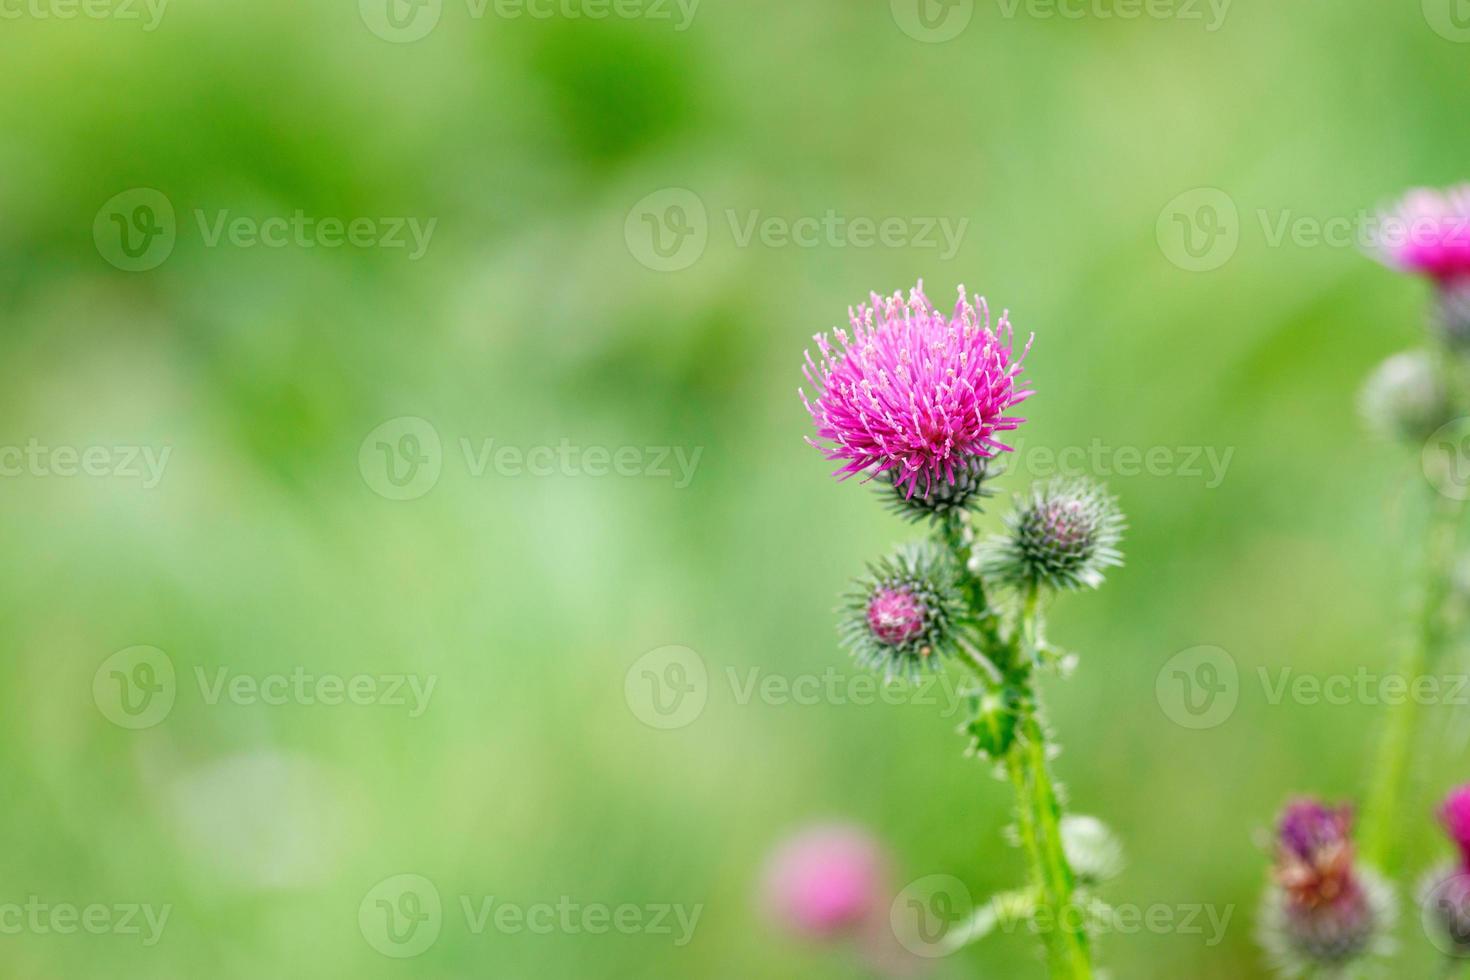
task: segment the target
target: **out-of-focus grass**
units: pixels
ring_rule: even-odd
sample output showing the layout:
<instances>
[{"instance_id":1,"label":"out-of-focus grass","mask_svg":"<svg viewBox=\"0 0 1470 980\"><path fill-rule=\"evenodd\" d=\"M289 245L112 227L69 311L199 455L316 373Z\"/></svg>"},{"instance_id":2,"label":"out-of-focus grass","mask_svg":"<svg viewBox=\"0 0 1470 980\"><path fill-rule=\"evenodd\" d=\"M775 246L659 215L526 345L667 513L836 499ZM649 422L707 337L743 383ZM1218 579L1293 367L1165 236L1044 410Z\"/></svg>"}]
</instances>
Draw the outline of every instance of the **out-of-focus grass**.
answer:
<instances>
[{"instance_id":1,"label":"out-of-focus grass","mask_svg":"<svg viewBox=\"0 0 1470 980\"><path fill-rule=\"evenodd\" d=\"M8 91L0 109L0 311L5 333L0 444L171 446L165 479L0 478L9 557L0 594L3 809L0 901L171 903L164 939L150 949L125 936L0 935L0 963L16 977L648 975L848 975L845 959L767 939L751 895L761 856L792 826L834 813L870 824L894 849L901 876L951 871L980 895L1015 884L1022 869L1001 835L1009 800L982 764L961 760L953 720L915 706L741 704L728 678L845 671L828 613L847 577L907 530L858 487L830 482L797 397L800 351L853 301L924 278L937 299L964 281L1036 334L1024 446L1207 447L1234 453L1218 488L1186 475L1113 478L1130 518L1129 565L1101 592L1056 604L1054 639L1084 653L1074 680L1050 687L1071 804L1116 828L1132 859L1110 900L1234 909L1223 943L1178 933L1107 937L1101 952L1118 976L1246 977L1261 970L1249 934L1264 867L1255 836L1288 792L1357 792L1375 709L1269 703L1257 672L1388 670L1418 464L1360 436L1351 395L1378 357L1415 341L1423 295L1345 248L1272 246L1263 219L1349 215L1411 184L1459 178L1470 136L1446 121L1464 85L1464 51L1430 31L1416 9L1238 3L1216 33L1185 21L1008 18L984 3L959 39L931 46L905 36L882 5L704 2L687 32L661 22L473 19L452 3L427 39L400 46L372 36L351 4L171 5L154 33L120 21L6 20L0 34ZM666 936L470 933L458 912L460 895L520 902L704 904L693 942L676 948ZM470 476L459 439L505 444L703 447L694 480ZM204 704L194 670L262 673L434 675L430 709ZM436 217L430 250L207 248L193 215ZM821 215L967 219L961 250L738 246L729 217ZM107 655L138 643L164 649L180 672L179 702L163 725L136 732L111 726L92 703L92 676ZM359 933L357 907L374 883L400 872L430 877L447 903L443 935L415 961L386 960ZM1174 652L1202 643L1229 649L1244 680L1236 714L1207 732L1177 728L1155 702L1155 674ZM713 678L706 711L677 732L646 728L624 703L624 674L643 652L674 643L699 651ZM444 440L444 472L431 494L401 503L375 495L358 470L358 445L377 424L400 415L429 419ZM129 275L102 262L90 232L99 206L137 186L162 190L180 215L176 250L159 269ZM636 262L622 235L631 204L665 186L695 190L710 213L709 248L690 269L660 274ZM1241 246L1224 268L1196 275L1169 263L1154 235L1165 202L1199 185L1223 188L1240 208ZM936 975L1040 975L1028 939L1017 934L939 964Z\"/></svg>"}]
</instances>

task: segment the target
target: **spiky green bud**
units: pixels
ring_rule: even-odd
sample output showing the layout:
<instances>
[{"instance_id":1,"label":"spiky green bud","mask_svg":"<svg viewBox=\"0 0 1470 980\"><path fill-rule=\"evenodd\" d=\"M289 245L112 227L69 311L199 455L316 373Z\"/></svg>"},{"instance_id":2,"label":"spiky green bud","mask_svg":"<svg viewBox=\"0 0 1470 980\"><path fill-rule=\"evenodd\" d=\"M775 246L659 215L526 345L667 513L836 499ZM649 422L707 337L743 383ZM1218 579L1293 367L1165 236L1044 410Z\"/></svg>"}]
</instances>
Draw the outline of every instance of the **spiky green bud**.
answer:
<instances>
[{"instance_id":1,"label":"spiky green bud","mask_svg":"<svg viewBox=\"0 0 1470 980\"><path fill-rule=\"evenodd\" d=\"M956 584L957 569L949 555L930 542L903 545L891 555L869 565L867 575L857 581L855 589L847 595L839 627L840 638L861 664L882 671L888 679L895 676L916 677L923 668L936 668L939 657L954 651L953 629L963 614L964 605Z\"/></svg>"},{"instance_id":2,"label":"spiky green bud","mask_svg":"<svg viewBox=\"0 0 1470 980\"><path fill-rule=\"evenodd\" d=\"M1104 568L1123 564L1118 546L1125 524L1116 502L1103 488L1088 480L1058 481L1033 487L1030 496L1019 501L1014 511L1006 519L1006 533L989 539L974 559L976 569L1016 589L1029 589L1044 586L1056 589L1096 588L1102 583Z\"/></svg>"}]
</instances>

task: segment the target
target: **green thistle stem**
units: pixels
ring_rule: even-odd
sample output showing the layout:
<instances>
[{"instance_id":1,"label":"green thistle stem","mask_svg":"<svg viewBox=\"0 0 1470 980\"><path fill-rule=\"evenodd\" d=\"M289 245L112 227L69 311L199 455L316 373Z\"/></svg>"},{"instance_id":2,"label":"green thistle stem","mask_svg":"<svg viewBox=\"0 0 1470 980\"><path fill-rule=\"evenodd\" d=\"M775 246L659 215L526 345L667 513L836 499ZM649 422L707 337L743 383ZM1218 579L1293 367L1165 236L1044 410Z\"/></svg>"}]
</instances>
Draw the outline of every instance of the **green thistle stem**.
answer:
<instances>
[{"instance_id":1,"label":"green thistle stem","mask_svg":"<svg viewBox=\"0 0 1470 980\"><path fill-rule=\"evenodd\" d=\"M1061 831L1061 805L1049 771L1046 733L1033 671L1028 669L1025 678L1020 737L1012 751L1024 754L1030 787L1030 799L1042 860L1042 872L1046 877L1045 892L1053 919L1050 927L1057 933L1065 958L1066 973L1056 975L1088 980L1092 977L1090 943L1084 915L1075 902L1076 878L1065 852ZM1019 628L1023 659L1027 664L1034 664L1039 641L1040 617L1038 591L1034 588L1027 593Z\"/></svg>"},{"instance_id":2,"label":"green thistle stem","mask_svg":"<svg viewBox=\"0 0 1470 980\"><path fill-rule=\"evenodd\" d=\"M969 563L973 555L973 543L967 539L968 517L965 511L954 511L946 515L939 528L940 541L953 553L960 569L961 589L987 654L1003 671L1008 667L1009 661L996 661L998 654L1009 647L1001 639L999 618L990 607L983 582L979 576L969 571Z\"/></svg>"},{"instance_id":3,"label":"green thistle stem","mask_svg":"<svg viewBox=\"0 0 1470 980\"><path fill-rule=\"evenodd\" d=\"M1076 879L1065 852L1061 834L1061 806L1047 763L1047 739L1033 670L1040 645L1039 591L1034 587L1028 592L1015 630L1008 639L1002 637L1000 618L989 605L981 578L967 568L972 551L963 514L948 517L940 524L939 535L959 563L961 584L981 650L966 662L987 685L1005 684L1018 694L1019 712L1017 737L1004 757L1006 771L1016 796L1017 826L1022 848L1027 857L1031 881L1039 896L1038 908L1044 910L1051 920L1043 924L1049 974L1056 980L1090 980L1093 976L1089 938L1082 910L1075 903Z\"/></svg>"},{"instance_id":4,"label":"green thistle stem","mask_svg":"<svg viewBox=\"0 0 1470 980\"><path fill-rule=\"evenodd\" d=\"M1393 875L1399 855L1397 847L1403 815L1413 802L1406 798L1406 775L1417 728L1419 706L1415 697L1406 697L1391 707L1383 729L1368 796L1363 831L1363 857L1385 874ZM1444 606L1449 594L1456 532L1465 503L1435 492L1427 534L1423 578L1415 631L1405 645L1398 672L1411 690L1418 679L1433 668L1444 643Z\"/></svg>"},{"instance_id":5,"label":"green thistle stem","mask_svg":"<svg viewBox=\"0 0 1470 980\"><path fill-rule=\"evenodd\" d=\"M1016 796L1017 827L1022 847L1028 858L1030 879L1040 898L1039 905L1046 908L1055 908L1055 902L1050 890L1049 876L1045 872L1046 864L1038 837L1024 752L1018 743L1005 757L1006 769ZM1049 973L1055 977L1066 976L1068 971L1068 956L1059 931L1052 929L1045 931L1045 943Z\"/></svg>"}]
</instances>

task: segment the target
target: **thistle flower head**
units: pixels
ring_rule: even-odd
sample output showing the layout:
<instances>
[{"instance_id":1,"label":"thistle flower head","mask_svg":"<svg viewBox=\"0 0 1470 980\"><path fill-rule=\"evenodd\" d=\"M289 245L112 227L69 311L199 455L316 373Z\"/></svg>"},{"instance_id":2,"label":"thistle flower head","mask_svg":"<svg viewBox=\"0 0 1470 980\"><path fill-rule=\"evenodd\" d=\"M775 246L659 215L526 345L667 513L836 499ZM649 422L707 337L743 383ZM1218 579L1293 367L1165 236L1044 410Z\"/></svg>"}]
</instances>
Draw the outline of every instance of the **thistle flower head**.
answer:
<instances>
[{"instance_id":1,"label":"thistle flower head","mask_svg":"<svg viewBox=\"0 0 1470 980\"><path fill-rule=\"evenodd\" d=\"M869 565L869 572L848 595L839 627L840 638L862 665L884 670L885 676L916 676L923 667L937 667L937 658L953 649L953 628L962 614L963 604L956 587L954 563L932 543L926 543L903 546L891 556Z\"/></svg>"},{"instance_id":2,"label":"thistle flower head","mask_svg":"<svg viewBox=\"0 0 1470 980\"><path fill-rule=\"evenodd\" d=\"M1363 387L1359 399L1359 409L1368 427L1381 437L1412 442L1421 442L1455 415L1452 400L1434 355L1427 350L1413 350L1392 355L1376 368Z\"/></svg>"},{"instance_id":3,"label":"thistle flower head","mask_svg":"<svg viewBox=\"0 0 1470 980\"><path fill-rule=\"evenodd\" d=\"M1014 511L1006 519L1006 533L990 539L974 559L979 569L1016 588L1032 588L1044 585L1056 588L1098 587L1102 582L1104 569L1123 564L1118 547L1125 523L1115 501L1103 488L1088 480L1058 481L1033 487L1030 497L1019 501Z\"/></svg>"},{"instance_id":4,"label":"thistle flower head","mask_svg":"<svg viewBox=\"0 0 1470 980\"><path fill-rule=\"evenodd\" d=\"M1262 940L1278 969L1291 977L1340 968L1363 955L1380 951L1387 939L1395 910L1392 893L1371 870L1357 865L1351 839L1352 813L1349 807L1330 807L1310 798L1291 802L1283 811L1278 826L1275 866L1262 917Z\"/></svg>"},{"instance_id":5,"label":"thistle flower head","mask_svg":"<svg viewBox=\"0 0 1470 980\"><path fill-rule=\"evenodd\" d=\"M860 928L883 902L886 859L880 846L865 830L845 825L811 827L786 840L772 855L765 871L764 902L769 915L789 930L814 938L828 938Z\"/></svg>"},{"instance_id":6,"label":"thistle flower head","mask_svg":"<svg viewBox=\"0 0 1470 980\"><path fill-rule=\"evenodd\" d=\"M814 360L808 351L803 373L818 392L814 402L801 395L816 426L818 440L807 440L842 465L836 473L843 478L865 471L886 475L905 497L930 494L938 484L955 485L973 457L988 457L1010 449L997 438L1023 421L1006 413L1031 393L1018 379L1025 351L1015 354L1012 328L1005 313L993 327L984 299L967 300L962 286L952 315L946 317L924 296L921 280L905 301L898 292L887 298L872 294L870 302L850 311L851 330L834 330L835 344L823 333L815 337L821 358Z\"/></svg>"},{"instance_id":7,"label":"thistle flower head","mask_svg":"<svg viewBox=\"0 0 1470 980\"><path fill-rule=\"evenodd\" d=\"M1470 185L1460 185L1444 190L1420 188L1410 192L1398 203L1380 214L1379 230L1374 247L1380 259L1393 268L1429 277L1442 285L1470 275Z\"/></svg>"}]
</instances>

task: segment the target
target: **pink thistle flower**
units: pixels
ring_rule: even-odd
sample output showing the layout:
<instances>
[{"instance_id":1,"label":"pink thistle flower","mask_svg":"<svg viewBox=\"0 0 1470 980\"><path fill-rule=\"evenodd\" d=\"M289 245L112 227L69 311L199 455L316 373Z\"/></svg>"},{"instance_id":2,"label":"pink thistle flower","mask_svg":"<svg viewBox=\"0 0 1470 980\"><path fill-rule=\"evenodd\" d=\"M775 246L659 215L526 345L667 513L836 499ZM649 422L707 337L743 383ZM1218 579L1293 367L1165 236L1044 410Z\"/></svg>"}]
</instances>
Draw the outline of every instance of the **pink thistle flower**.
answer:
<instances>
[{"instance_id":1,"label":"pink thistle flower","mask_svg":"<svg viewBox=\"0 0 1470 980\"><path fill-rule=\"evenodd\" d=\"M1353 815L1349 806L1333 807L1309 798L1292 801L1283 811L1278 826L1275 869L1262 922L1262 937L1281 971L1292 976L1308 975L1318 968L1340 969L1356 958L1381 951L1393 917L1392 892L1383 886L1373 871L1357 862L1351 837Z\"/></svg>"},{"instance_id":2,"label":"pink thistle flower","mask_svg":"<svg viewBox=\"0 0 1470 980\"><path fill-rule=\"evenodd\" d=\"M904 302L899 292L885 298L872 293L869 303L850 310L851 334L840 328L834 330L835 346L825 333L816 336L820 363L807 352L804 374L819 390L814 404L800 393L824 443L807 438L830 459L844 464L835 474L844 479L858 472L886 473L907 496L929 493L939 480L952 486L972 460L1012 449L995 438L1025 421L1005 413L1033 393L1017 380L1030 343L1017 357L1007 312L992 329L988 307L980 296L968 302L962 285L952 316L945 318L924 295L922 279Z\"/></svg>"},{"instance_id":3,"label":"pink thistle flower","mask_svg":"<svg viewBox=\"0 0 1470 980\"><path fill-rule=\"evenodd\" d=\"M1290 802L1283 812L1278 825L1279 860L1291 877L1315 883L1338 882L1350 873L1352 850L1350 839L1352 812L1349 806L1331 807L1312 799L1301 799Z\"/></svg>"},{"instance_id":4,"label":"pink thistle flower","mask_svg":"<svg viewBox=\"0 0 1470 980\"><path fill-rule=\"evenodd\" d=\"M1396 269L1429 277L1442 286L1470 277L1470 184L1441 190L1419 188L1411 191L1392 209L1380 215L1380 222L1373 245L1381 260Z\"/></svg>"},{"instance_id":5,"label":"pink thistle flower","mask_svg":"<svg viewBox=\"0 0 1470 980\"><path fill-rule=\"evenodd\" d=\"M1460 850L1462 859L1462 869L1470 873L1470 784L1453 790L1441 806L1438 812L1440 820L1446 831Z\"/></svg>"},{"instance_id":6,"label":"pink thistle flower","mask_svg":"<svg viewBox=\"0 0 1470 980\"><path fill-rule=\"evenodd\" d=\"M839 934L857 932L885 902L885 857L879 844L864 830L844 824L812 827L785 841L770 858L765 875L765 904L772 917L795 932L816 938L830 938Z\"/></svg>"}]
</instances>

